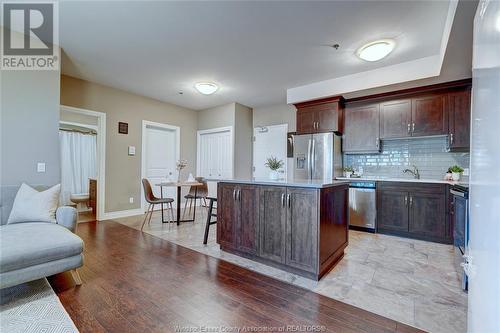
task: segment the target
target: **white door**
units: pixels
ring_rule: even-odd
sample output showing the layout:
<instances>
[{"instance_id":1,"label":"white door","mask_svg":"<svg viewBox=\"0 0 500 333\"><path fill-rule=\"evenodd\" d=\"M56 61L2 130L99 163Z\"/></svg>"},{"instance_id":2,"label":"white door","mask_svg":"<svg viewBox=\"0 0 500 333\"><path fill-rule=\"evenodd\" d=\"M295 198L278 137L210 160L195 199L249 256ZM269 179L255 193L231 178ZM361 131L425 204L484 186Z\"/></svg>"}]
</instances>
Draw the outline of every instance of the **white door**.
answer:
<instances>
[{"instance_id":1,"label":"white door","mask_svg":"<svg viewBox=\"0 0 500 333\"><path fill-rule=\"evenodd\" d=\"M277 125L262 127L258 127L254 128L253 160L253 178L269 178L269 174L270 170L265 166L267 159L272 156L284 162L283 168L279 170L281 179L287 179L287 140L288 124L283 124L281 125Z\"/></svg>"},{"instance_id":2,"label":"white door","mask_svg":"<svg viewBox=\"0 0 500 333\"><path fill-rule=\"evenodd\" d=\"M197 175L208 179L227 179L233 177L233 154L232 131L232 127L223 127L225 128L220 128L198 131ZM208 187L209 191L208 196L216 196L216 182L212 182L208 181Z\"/></svg>"},{"instance_id":3,"label":"white door","mask_svg":"<svg viewBox=\"0 0 500 333\"><path fill-rule=\"evenodd\" d=\"M478 6L474 22L473 71L473 81L471 127L470 223L469 264L465 266L469 272L468 323L468 332L500 332L500 214L498 208L500 204L500 149L498 133L498 128L500 121L500 1L481 1Z\"/></svg>"},{"instance_id":4,"label":"white door","mask_svg":"<svg viewBox=\"0 0 500 333\"><path fill-rule=\"evenodd\" d=\"M178 132L174 129L158 127L153 125L146 125L144 129L145 131L144 136L144 169L143 174L150 182L155 196L160 197L160 188L155 185L170 178L170 180L175 180L177 176L176 166L176 162L178 158L178 142L177 144ZM163 189L163 196L176 199L175 187L169 187Z\"/></svg>"}]
</instances>

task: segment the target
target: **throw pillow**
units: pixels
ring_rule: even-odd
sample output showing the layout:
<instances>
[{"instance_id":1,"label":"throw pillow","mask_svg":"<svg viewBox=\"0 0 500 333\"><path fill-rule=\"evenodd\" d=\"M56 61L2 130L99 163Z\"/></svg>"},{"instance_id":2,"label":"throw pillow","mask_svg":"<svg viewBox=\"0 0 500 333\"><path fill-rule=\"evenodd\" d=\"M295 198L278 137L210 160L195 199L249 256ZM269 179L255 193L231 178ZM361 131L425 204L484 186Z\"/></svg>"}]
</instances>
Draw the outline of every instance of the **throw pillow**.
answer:
<instances>
[{"instance_id":1,"label":"throw pillow","mask_svg":"<svg viewBox=\"0 0 500 333\"><path fill-rule=\"evenodd\" d=\"M15 198L13 205L7 224L27 222L56 222L55 216L59 201L60 191L60 184L54 186L44 191L40 192L24 183L20 187Z\"/></svg>"}]
</instances>

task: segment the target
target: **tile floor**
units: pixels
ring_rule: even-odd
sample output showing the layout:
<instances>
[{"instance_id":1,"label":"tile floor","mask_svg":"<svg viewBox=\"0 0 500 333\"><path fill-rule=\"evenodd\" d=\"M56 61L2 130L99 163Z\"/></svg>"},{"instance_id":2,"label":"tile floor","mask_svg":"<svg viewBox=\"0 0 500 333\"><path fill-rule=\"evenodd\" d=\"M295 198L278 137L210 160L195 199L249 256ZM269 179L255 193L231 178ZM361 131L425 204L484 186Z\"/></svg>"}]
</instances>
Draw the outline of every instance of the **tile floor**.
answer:
<instances>
[{"instance_id":1,"label":"tile floor","mask_svg":"<svg viewBox=\"0 0 500 333\"><path fill-rule=\"evenodd\" d=\"M150 226L145 225L144 232L192 249L199 252L228 261L247 268L305 288L321 294L430 332L466 332L467 295L461 291L458 275L453 264L453 246L383 235L354 231L349 232L349 244L344 257L338 265L318 282L221 251L215 241L215 226L211 227L208 245L202 244L206 214L203 210L195 223L184 223L179 227L160 223L159 213L155 213ZM141 229L142 215L115 220L134 229Z\"/></svg>"}]
</instances>

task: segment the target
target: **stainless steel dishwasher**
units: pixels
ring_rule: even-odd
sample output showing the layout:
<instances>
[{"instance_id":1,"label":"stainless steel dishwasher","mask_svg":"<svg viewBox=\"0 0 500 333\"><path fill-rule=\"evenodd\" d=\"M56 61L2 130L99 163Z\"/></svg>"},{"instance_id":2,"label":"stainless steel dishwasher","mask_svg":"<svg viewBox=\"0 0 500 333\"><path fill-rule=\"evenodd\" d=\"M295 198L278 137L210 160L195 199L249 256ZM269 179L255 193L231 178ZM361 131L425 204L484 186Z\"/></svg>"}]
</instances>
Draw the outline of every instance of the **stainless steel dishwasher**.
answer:
<instances>
[{"instance_id":1,"label":"stainless steel dishwasher","mask_svg":"<svg viewBox=\"0 0 500 333\"><path fill-rule=\"evenodd\" d=\"M349 225L351 229L356 229L375 232L376 226L376 183L371 181L352 181L349 186L349 206L350 208Z\"/></svg>"}]
</instances>

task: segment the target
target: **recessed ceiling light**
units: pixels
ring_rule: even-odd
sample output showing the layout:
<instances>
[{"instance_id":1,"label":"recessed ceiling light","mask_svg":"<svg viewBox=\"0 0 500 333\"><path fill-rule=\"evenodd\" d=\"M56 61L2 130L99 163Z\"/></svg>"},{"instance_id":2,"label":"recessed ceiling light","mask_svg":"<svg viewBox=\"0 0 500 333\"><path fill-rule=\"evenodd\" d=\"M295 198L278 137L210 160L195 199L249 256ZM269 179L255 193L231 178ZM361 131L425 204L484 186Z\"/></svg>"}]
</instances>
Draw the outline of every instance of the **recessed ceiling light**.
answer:
<instances>
[{"instance_id":1,"label":"recessed ceiling light","mask_svg":"<svg viewBox=\"0 0 500 333\"><path fill-rule=\"evenodd\" d=\"M195 84L195 89L202 94L206 95L210 95L214 93L218 90L218 86L216 84L208 82L200 82Z\"/></svg>"},{"instance_id":2,"label":"recessed ceiling light","mask_svg":"<svg viewBox=\"0 0 500 333\"><path fill-rule=\"evenodd\" d=\"M390 53L391 53L395 46L394 40L388 39L384 39L382 40L378 40L367 44L361 47L357 52L358 57L366 61L377 61L385 57Z\"/></svg>"}]
</instances>

